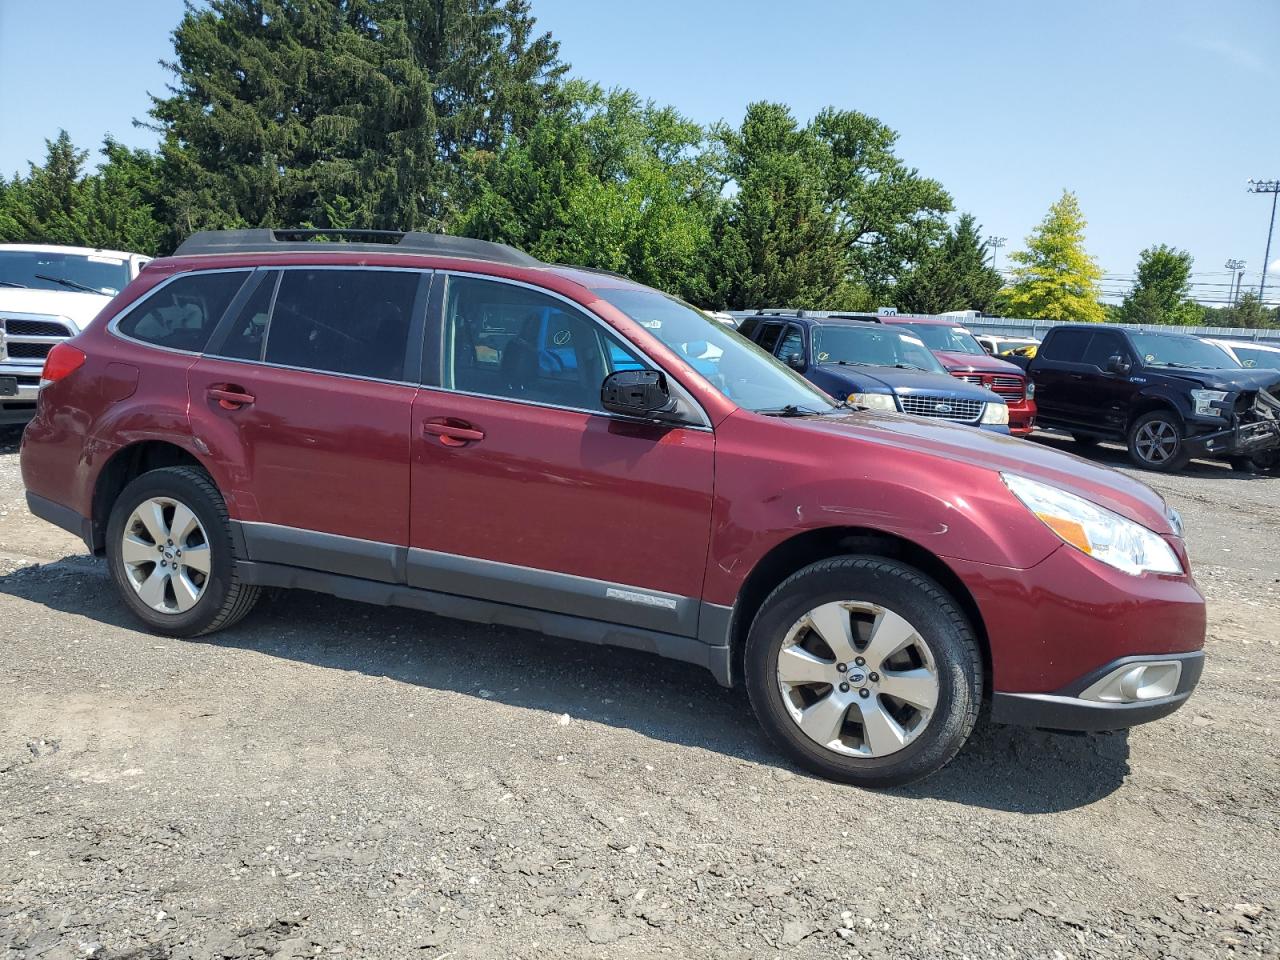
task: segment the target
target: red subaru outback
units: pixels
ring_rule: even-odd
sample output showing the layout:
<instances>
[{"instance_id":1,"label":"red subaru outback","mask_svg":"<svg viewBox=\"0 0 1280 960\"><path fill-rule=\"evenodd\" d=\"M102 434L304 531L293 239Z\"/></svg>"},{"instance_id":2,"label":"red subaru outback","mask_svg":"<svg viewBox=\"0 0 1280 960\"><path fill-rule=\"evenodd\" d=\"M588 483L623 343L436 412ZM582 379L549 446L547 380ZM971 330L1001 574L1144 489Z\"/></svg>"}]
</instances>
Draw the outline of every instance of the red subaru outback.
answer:
<instances>
[{"instance_id":1,"label":"red subaru outback","mask_svg":"<svg viewBox=\"0 0 1280 960\"><path fill-rule=\"evenodd\" d=\"M314 244L305 234L262 231L197 234L168 259L154 261L85 331L49 354L36 416L23 437L22 466L30 509L103 553L124 604L154 631L192 637L230 626L250 611L261 586L295 587L658 653L708 668L722 684L743 684L766 732L797 762L824 775L867 785L900 784L936 771L961 748L986 700L994 721L1073 730L1115 729L1163 717L1185 701L1201 674L1205 607L1190 574L1178 517L1143 483L1068 455L962 426L843 406L714 320L675 299L612 274L542 263L507 247L418 233Z\"/></svg>"}]
</instances>

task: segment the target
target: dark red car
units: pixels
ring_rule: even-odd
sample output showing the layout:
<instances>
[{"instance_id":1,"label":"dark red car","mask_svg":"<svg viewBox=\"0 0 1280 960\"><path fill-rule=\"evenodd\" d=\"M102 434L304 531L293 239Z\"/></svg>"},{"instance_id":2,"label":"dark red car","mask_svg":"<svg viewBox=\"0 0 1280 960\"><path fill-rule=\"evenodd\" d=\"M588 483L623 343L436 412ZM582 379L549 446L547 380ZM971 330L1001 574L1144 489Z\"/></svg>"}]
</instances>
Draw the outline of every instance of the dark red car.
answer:
<instances>
[{"instance_id":1,"label":"dark red car","mask_svg":"<svg viewBox=\"0 0 1280 960\"><path fill-rule=\"evenodd\" d=\"M30 509L104 553L123 602L155 631L192 637L230 626L250 611L261 586L295 587L659 653L707 668L723 684L743 684L765 729L794 760L825 775L868 785L900 784L937 770L962 747L986 699L995 721L1074 730L1116 729L1167 715L1187 698L1201 673L1205 616L1175 514L1143 483L1062 453L970 428L843 406L725 327L675 299L612 274L542 263L505 246L418 234L314 244L303 232L251 231L195 235L171 258L155 261L77 338L53 349L20 456Z\"/></svg>"},{"instance_id":2,"label":"dark red car","mask_svg":"<svg viewBox=\"0 0 1280 960\"><path fill-rule=\"evenodd\" d=\"M922 339L951 375L994 392L1005 400L1009 410L1009 426L1011 435L1025 437L1033 431L1036 414L1033 383L1017 365L990 355L981 346L968 330L951 318L931 316L866 314L860 316L883 323L903 326Z\"/></svg>"}]
</instances>

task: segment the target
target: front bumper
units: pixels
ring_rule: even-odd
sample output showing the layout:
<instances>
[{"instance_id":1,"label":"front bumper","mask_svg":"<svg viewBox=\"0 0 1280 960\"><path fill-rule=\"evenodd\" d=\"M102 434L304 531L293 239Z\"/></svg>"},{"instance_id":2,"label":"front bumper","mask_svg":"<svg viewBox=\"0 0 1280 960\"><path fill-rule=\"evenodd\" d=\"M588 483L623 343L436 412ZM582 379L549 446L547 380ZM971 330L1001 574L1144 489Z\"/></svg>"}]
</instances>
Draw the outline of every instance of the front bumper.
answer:
<instances>
[{"instance_id":1,"label":"front bumper","mask_svg":"<svg viewBox=\"0 0 1280 960\"><path fill-rule=\"evenodd\" d=\"M1054 693L1018 693L996 692L992 695L991 718L993 722L1055 730L1094 732L1122 729L1160 719L1174 712L1185 703L1202 675L1204 658L1202 650L1187 653L1121 657L1087 674ZM1108 701L1092 698L1087 693L1106 678L1146 664L1171 663L1179 664L1180 670L1175 690L1164 695L1120 701Z\"/></svg>"},{"instance_id":2,"label":"front bumper","mask_svg":"<svg viewBox=\"0 0 1280 960\"><path fill-rule=\"evenodd\" d=\"M41 368L28 365L8 364L0 364L0 382L6 382L11 378L16 381L16 393L0 393L0 426L25 424L35 415Z\"/></svg>"},{"instance_id":3,"label":"front bumper","mask_svg":"<svg viewBox=\"0 0 1280 960\"><path fill-rule=\"evenodd\" d=\"M1009 403L1010 433L1015 436L1025 437L1033 432L1037 410L1034 400L1024 398L1019 401Z\"/></svg>"},{"instance_id":4,"label":"front bumper","mask_svg":"<svg viewBox=\"0 0 1280 960\"><path fill-rule=\"evenodd\" d=\"M1263 454L1280 448L1280 421L1268 421L1264 420L1230 427L1190 437L1184 441L1184 447L1192 457L1209 459Z\"/></svg>"}]
</instances>

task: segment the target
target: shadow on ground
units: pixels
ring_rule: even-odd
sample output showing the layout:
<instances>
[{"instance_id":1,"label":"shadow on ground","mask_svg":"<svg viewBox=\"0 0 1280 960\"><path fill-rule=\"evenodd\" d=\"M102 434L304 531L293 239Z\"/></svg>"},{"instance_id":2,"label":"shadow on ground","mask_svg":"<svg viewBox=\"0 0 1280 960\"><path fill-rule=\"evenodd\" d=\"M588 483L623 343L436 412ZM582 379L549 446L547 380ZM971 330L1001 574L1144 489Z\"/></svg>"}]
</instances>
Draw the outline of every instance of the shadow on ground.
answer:
<instances>
[{"instance_id":1,"label":"shadow on ground","mask_svg":"<svg viewBox=\"0 0 1280 960\"><path fill-rule=\"evenodd\" d=\"M1111 468L1135 471L1141 475L1148 472L1136 466L1129 457L1125 446L1117 443L1100 443L1089 446L1083 445L1063 434L1036 432L1030 439L1046 447L1082 457ZM1231 479L1246 481L1265 479L1272 474L1265 472L1238 472L1225 462L1206 460L1193 460L1175 474L1181 476L1220 480ZM1151 472L1152 477L1161 475Z\"/></svg>"},{"instance_id":2,"label":"shadow on ground","mask_svg":"<svg viewBox=\"0 0 1280 960\"><path fill-rule=\"evenodd\" d=\"M374 676L624 728L679 746L704 748L770 768L788 766L762 735L742 693L723 689L697 668L642 653L545 637L528 631L466 623L407 610L366 605L302 591L271 591L237 627L194 642L253 651L261 655ZM941 799L971 806L1030 814L1052 813L1092 803L1118 789L1128 772L1128 736L1077 737L981 724L968 745L944 771L918 785L896 791L898 796ZM58 562L23 568L0 579L0 593L108 625L135 631L141 628L116 597L101 560L70 556Z\"/></svg>"}]
</instances>

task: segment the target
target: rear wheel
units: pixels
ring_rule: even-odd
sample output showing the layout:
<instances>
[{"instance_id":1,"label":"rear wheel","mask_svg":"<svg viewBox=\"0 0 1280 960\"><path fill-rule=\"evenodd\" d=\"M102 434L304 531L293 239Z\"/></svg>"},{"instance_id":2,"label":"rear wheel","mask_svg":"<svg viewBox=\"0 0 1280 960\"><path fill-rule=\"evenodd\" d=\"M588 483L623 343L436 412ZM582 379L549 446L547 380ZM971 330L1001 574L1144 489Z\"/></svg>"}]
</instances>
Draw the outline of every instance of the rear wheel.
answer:
<instances>
[{"instance_id":1,"label":"rear wheel","mask_svg":"<svg viewBox=\"0 0 1280 960\"><path fill-rule=\"evenodd\" d=\"M1143 415L1132 424L1128 436L1128 449L1131 460L1140 467L1162 472L1174 472L1184 467L1190 458L1184 447L1183 426L1177 414L1167 410L1156 410Z\"/></svg>"},{"instance_id":2,"label":"rear wheel","mask_svg":"<svg viewBox=\"0 0 1280 960\"><path fill-rule=\"evenodd\" d=\"M746 649L746 686L754 709L767 734L797 763L825 777L877 788L904 784L935 773L957 753L974 727L982 695L982 662L972 630L952 598L937 583L906 564L873 556L846 556L811 564L785 581L766 599L751 628Z\"/></svg>"},{"instance_id":3,"label":"rear wheel","mask_svg":"<svg viewBox=\"0 0 1280 960\"><path fill-rule=\"evenodd\" d=\"M154 631L190 638L229 626L247 614L258 598L259 588L241 583L236 575L229 521L223 500L205 471L190 467L172 467L147 472L129 483L114 503L108 523L106 547L109 570L119 592L128 608Z\"/></svg>"}]
</instances>

